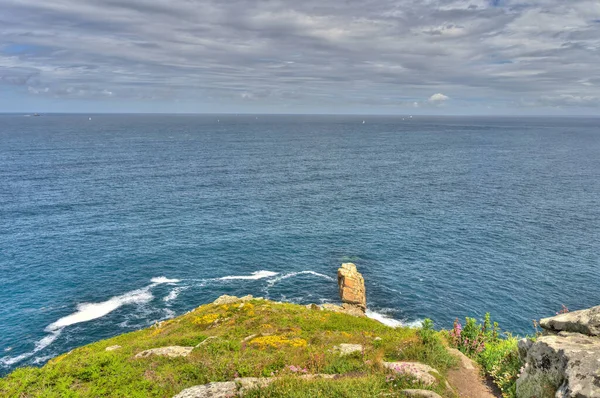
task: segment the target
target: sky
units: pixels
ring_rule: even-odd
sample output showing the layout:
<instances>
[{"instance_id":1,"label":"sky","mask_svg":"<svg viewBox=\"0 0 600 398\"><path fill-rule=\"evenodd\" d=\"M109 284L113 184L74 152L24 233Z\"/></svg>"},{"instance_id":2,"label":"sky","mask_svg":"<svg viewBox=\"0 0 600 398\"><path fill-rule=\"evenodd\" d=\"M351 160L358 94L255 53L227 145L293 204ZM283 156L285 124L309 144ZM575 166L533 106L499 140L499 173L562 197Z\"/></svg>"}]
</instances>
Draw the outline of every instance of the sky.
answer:
<instances>
[{"instance_id":1,"label":"sky","mask_svg":"<svg viewBox=\"0 0 600 398\"><path fill-rule=\"evenodd\" d=\"M597 115L600 109L600 0L589 0L244 0L0 0L0 112L137 112L198 113L304 113L530 115Z\"/></svg>"}]
</instances>

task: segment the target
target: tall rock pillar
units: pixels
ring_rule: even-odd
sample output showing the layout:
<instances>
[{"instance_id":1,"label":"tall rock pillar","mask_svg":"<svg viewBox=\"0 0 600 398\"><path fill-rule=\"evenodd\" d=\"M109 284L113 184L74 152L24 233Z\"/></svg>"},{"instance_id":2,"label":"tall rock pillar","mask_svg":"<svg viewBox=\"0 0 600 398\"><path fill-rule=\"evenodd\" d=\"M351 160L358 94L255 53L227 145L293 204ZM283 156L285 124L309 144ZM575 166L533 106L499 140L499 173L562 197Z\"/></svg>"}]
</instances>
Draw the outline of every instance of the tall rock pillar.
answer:
<instances>
[{"instance_id":1,"label":"tall rock pillar","mask_svg":"<svg viewBox=\"0 0 600 398\"><path fill-rule=\"evenodd\" d=\"M350 306L357 307L363 314L366 310L366 293L363 276L358 272L354 263L344 263L338 270L338 281L340 297L345 307Z\"/></svg>"}]
</instances>

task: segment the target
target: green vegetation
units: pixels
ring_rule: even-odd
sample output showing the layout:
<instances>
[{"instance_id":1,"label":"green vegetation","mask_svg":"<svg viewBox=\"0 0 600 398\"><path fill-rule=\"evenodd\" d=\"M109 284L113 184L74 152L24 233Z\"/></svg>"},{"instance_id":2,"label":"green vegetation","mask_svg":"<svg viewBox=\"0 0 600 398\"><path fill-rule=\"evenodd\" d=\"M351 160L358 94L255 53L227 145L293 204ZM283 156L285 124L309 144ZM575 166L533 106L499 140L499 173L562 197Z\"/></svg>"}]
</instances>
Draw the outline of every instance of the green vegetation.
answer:
<instances>
[{"instance_id":1,"label":"green vegetation","mask_svg":"<svg viewBox=\"0 0 600 398\"><path fill-rule=\"evenodd\" d=\"M87 345L55 358L41 368L21 368L0 380L0 397L172 397L187 387L218 381L228 381L240 377L282 377L268 387L248 392L249 397L306 397L333 396L348 397L399 396L402 388L425 388L405 376L393 375L382 367L382 361L420 361L437 369L443 375L456 361L448 354L440 334L428 322L421 331L405 328L393 329L373 320L334 312L311 310L299 305L274 303L262 300L222 305L204 305L189 313L146 329ZM175 345L195 347L189 356L173 358L153 355L135 359L136 354L148 349ZM342 343L362 344L363 351L342 357L332 348ZM300 379L299 374L344 374L338 379ZM444 381L433 387L441 396L452 397L452 393L444 390ZM119 349L106 351L107 346L121 345Z\"/></svg>"},{"instance_id":2,"label":"green vegetation","mask_svg":"<svg viewBox=\"0 0 600 398\"><path fill-rule=\"evenodd\" d=\"M449 341L458 349L478 362L486 374L490 375L503 394L504 398L516 398L516 382L523 364L519 357L516 338L509 333L505 333L504 339L500 337L500 332L497 322L492 323L490 314L486 313L483 325L479 324L474 318L467 317L464 328L456 319L453 330L449 332Z\"/></svg>"}]
</instances>

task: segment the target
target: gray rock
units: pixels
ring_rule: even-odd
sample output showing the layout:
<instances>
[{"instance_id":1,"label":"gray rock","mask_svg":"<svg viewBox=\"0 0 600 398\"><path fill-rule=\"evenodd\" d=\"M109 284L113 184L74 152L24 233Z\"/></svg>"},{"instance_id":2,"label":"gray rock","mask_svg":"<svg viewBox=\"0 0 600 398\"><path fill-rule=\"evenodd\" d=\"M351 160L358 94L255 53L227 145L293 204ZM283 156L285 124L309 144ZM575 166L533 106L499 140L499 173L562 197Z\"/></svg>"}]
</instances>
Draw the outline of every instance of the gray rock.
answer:
<instances>
[{"instance_id":1,"label":"gray rock","mask_svg":"<svg viewBox=\"0 0 600 398\"><path fill-rule=\"evenodd\" d=\"M544 397L555 393L555 398L600 398L600 338L592 337L573 333L561 332L557 335L551 335L539 337L526 352L526 362L522 373L517 382L517 397L522 398Z\"/></svg>"},{"instance_id":2,"label":"gray rock","mask_svg":"<svg viewBox=\"0 0 600 398\"><path fill-rule=\"evenodd\" d=\"M325 303L319 307L324 310L342 313L358 317L364 317L366 316L363 310L359 307L354 305L350 305L345 303L341 306L329 303Z\"/></svg>"},{"instance_id":3,"label":"gray rock","mask_svg":"<svg viewBox=\"0 0 600 398\"><path fill-rule=\"evenodd\" d=\"M588 309L561 314L553 317L541 319L540 324L541 327L547 330L557 332L561 331L585 334L592 336L600 336L600 306L596 306Z\"/></svg>"},{"instance_id":4,"label":"gray rock","mask_svg":"<svg viewBox=\"0 0 600 398\"><path fill-rule=\"evenodd\" d=\"M229 382L215 382L203 385L195 386L185 389L178 394L173 398L229 398L237 395L237 386L235 382L231 381Z\"/></svg>"},{"instance_id":5,"label":"gray rock","mask_svg":"<svg viewBox=\"0 0 600 398\"><path fill-rule=\"evenodd\" d=\"M532 340L527 338L524 338L518 341L518 350L521 361L525 361L527 356L527 353L532 346L533 345L533 341Z\"/></svg>"},{"instance_id":6,"label":"gray rock","mask_svg":"<svg viewBox=\"0 0 600 398\"><path fill-rule=\"evenodd\" d=\"M363 346L359 344L341 344L339 345L334 347L334 350L339 352L340 356L345 356L358 352L362 353L363 349Z\"/></svg>"},{"instance_id":7,"label":"gray rock","mask_svg":"<svg viewBox=\"0 0 600 398\"><path fill-rule=\"evenodd\" d=\"M122 348L120 345L114 345L112 346L107 347L106 346L105 351L112 351Z\"/></svg>"},{"instance_id":8,"label":"gray rock","mask_svg":"<svg viewBox=\"0 0 600 398\"><path fill-rule=\"evenodd\" d=\"M240 388L239 393L240 396L249 390L257 388L262 388L266 387L272 383L277 379L275 378L263 378L248 377L244 378L237 378L234 380Z\"/></svg>"},{"instance_id":9,"label":"gray rock","mask_svg":"<svg viewBox=\"0 0 600 398\"><path fill-rule=\"evenodd\" d=\"M405 396L409 397L424 398L442 398L440 395L432 391L427 390L413 389L406 389L401 391L401 393Z\"/></svg>"},{"instance_id":10,"label":"gray rock","mask_svg":"<svg viewBox=\"0 0 600 398\"><path fill-rule=\"evenodd\" d=\"M163 347L146 350L136 354L134 358L144 358L153 355L172 357L185 357L189 355L195 347L170 346L166 346L168 347Z\"/></svg>"},{"instance_id":11,"label":"gray rock","mask_svg":"<svg viewBox=\"0 0 600 398\"><path fill-rule=\"evenodd\" d=\"M438 381L434 375L440 376L439 372L435 369L427 365L416 362L383 362L384 367L393 371L396 373L407 375L412 377L427 386L431 386Z\"/></svg>"}]
</instances>

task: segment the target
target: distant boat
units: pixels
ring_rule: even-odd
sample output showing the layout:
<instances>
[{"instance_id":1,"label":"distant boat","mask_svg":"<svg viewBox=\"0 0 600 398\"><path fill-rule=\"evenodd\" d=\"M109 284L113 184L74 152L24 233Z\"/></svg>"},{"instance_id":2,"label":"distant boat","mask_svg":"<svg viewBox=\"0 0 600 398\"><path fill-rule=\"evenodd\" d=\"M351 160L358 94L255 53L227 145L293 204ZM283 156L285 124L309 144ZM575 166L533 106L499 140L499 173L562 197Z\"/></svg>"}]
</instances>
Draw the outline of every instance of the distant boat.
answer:
<instances>
[{"instance_id":1,"label":"distant boat","mask_svg":"<svg viewBox=\"0 0 600 398\"><path fill-rule=\"evenodd\" d=\"M90 122L92 119L90 116L89 118Z\"/></svg>"},{"instance_id":2,"label":"distant boat","mask_svg":"<svg viewBox=\"0 0 600 398\"><path fill-rule=\"evenodd\" d=\"M34 113L33 116L40 116L40 114L36 113Z\"/></svg>"},{"instance_id":3,"label":"distant boat","mask_svg":"<svg viewBox=\"0 0 600 398\"><path fill-rule=\"evenodd\" d=\"M364 121L363 119L362 124L365 124L365 120Z\"/></svg>"}]
</instances>

